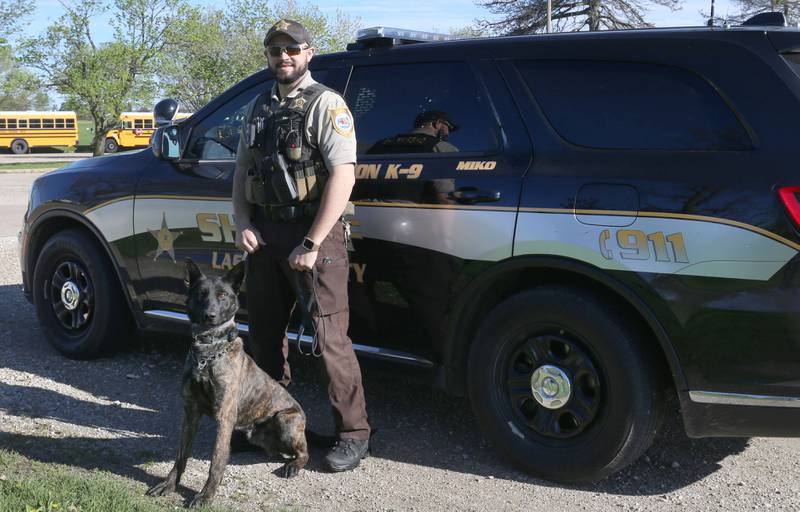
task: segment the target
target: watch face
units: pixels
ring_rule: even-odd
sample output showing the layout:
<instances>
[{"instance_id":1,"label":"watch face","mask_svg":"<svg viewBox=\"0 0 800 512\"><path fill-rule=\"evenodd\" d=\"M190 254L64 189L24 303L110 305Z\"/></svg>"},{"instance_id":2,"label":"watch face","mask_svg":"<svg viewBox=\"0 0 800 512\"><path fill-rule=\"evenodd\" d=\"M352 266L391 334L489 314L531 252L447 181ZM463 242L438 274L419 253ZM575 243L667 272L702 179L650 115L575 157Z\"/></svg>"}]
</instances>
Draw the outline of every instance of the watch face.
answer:
<instances>
[{"instance_id":1,"label":"watch face","mask_svg":"<svg viewBox=\"0 0 800 512\"><path fill-rule=\"evenodd\" d=\"M303 248L309 251L313 250L314 246L314 242L311 240L307 238L305 238L302 243Z\"/></svg>"}]
</instances>

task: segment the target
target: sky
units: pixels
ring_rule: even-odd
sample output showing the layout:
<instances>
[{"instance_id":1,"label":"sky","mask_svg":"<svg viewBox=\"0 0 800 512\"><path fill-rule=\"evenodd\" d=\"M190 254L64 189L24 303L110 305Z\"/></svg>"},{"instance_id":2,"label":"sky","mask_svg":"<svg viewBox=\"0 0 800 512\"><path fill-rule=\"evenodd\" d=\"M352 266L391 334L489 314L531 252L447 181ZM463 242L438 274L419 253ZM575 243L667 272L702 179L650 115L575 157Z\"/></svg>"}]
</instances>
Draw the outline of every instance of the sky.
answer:
<instances>
[{"instance_id":1,"label":"sky","mask_svg":"<svg viewBox=\"0 0 800 512\"><path fill-rule=\"evenodd\" d=\"M427 31L446 31L451 28L459 28L473 24L476 19L486 18L492 16L485 8L475 5L474 0L346 0L312 0L324 13L333 15L339 8L351 17L361 18L361 27L388 26ZM684 0L682 9L673 12L666 8L649 3L647 19L659 27L676 26L693 26L704 25L706 20L700 15L700 10L709 11L711 0ZM54 21L64 12L58 0L37 0L37 9L28 30L37 33ZM107 23L99 18L93 28L99 41L111 39L112 35ZM715 0L715 15L724 17L726 13L733 14L732 0ZM216 0L189 0L196 4L221 4Z\"/></svg>"}]
</instances>

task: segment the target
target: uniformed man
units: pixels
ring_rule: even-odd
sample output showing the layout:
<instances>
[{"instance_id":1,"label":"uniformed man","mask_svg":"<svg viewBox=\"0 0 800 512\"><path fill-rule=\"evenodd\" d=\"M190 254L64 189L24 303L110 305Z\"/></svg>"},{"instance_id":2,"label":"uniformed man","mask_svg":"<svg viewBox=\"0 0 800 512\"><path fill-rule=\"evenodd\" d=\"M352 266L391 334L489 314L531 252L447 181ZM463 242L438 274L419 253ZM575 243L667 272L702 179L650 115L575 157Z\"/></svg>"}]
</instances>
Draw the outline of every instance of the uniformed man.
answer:
<instances>
[{"instance_id":1,"label":"uniformed man","mask_svg":"<svg viewBox=\"0 0 800 512\"><path fill-rule=\"evenodd\" d=\"M447 141L450 133L459 129L446 112L435 110L428 110L417 115L414 120L414 129L409 133L402 133L377 141L366 153L371 154L420 153L437 152L457 152L458 148Z\"/></svg>"},{"instance_id":2,"label":"uniformed man","mask_svg":"<svg viewBox=\"0 0 800 512\"><path fill-rule=\"evenodd\" d=\"M370 433L359 364L347 334L349 318L347 287L349 266L346 244L347 226L342 219L355 181L356 143L352 116L343 98L336 92L314 81L308 69L315 50L304 27L296 21L280 20L267 32L264 42L267 62L276 79L275 85L250 104L240 140L234 180L233 199L236 223L236 245L247 252L247 304L250 332L248 349L259 366L285 386L290 382L286 329L296 298L295 290L305 291L314 304L309 314L316 328L315 350L322 360L336 427L338 440L325 459L326 466L334 472L354 469L367 453Z\"/></svg>"}]
</instances>

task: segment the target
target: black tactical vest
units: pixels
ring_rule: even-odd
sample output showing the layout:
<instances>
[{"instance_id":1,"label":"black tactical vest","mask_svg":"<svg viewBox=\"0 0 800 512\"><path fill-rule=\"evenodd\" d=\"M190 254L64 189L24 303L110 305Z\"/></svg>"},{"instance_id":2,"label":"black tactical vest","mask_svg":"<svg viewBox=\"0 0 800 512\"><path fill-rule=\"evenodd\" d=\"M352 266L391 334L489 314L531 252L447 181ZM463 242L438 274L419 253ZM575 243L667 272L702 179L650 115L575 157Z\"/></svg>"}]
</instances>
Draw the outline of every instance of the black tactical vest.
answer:
<instances>
[{"instance_id":1,"label":"black tactical vest","mask_svg":"<svg viewBox=\"0 0 800 512\"><path fill-rule=\"evenodd\" d=\"M275 205L319 201L329 173L316 145L307 138L305 129L308 110L323 92L333 90L318 83L314 83L283 104L272 104L270 92L263 93L257 98L248 114L247 131L248 145L255 153L256 173L264 183L264 204ZM283 174L287 174L290 182L287 190ZM286 192L294 185L296 193Z\"/></svg>"},{"instance_id":2,"label":"black tactical vest","mask_svg":"<svg viewBox=\"0 0 800 512\"><path fill-rule=\"evenodd\" d=\"M366 153L371 154L419 153L435 152L435 147L442 139L425 133L409 133L407 134L401 134L380 140L373 145Z\"/></svg>"}]
</instances>

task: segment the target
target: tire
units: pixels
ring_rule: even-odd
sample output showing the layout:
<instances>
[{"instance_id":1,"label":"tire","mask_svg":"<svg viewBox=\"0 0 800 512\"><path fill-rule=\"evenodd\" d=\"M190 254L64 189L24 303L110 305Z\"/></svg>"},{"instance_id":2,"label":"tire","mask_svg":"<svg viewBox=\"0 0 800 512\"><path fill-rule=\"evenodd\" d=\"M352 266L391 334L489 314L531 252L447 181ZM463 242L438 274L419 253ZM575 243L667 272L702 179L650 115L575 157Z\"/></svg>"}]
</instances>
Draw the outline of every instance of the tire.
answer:
<instances>
[{"instance_id":1,"label":"tire","mask_svg":"<svg viewBox=\"0 0 800 512\"><path fill-rule=\"evenodd\" d=\"M106 255L90 235L80 230L70 229L56 234L45 243L36 263L33 281L33 297L38 319L49 342L60 352L70 358L87 359L111 353L115 349L120 348L134 330L127 305L119 286L119 282Z\"/></svg>"},{"instance_id":2,"label":"tire","mask_svg":"<svg viewBox=\"0 0 800 512\"><path fill-rule=\"evenodd\" d=\"M108 153L114 153L118 151L119 150L119 146L116 140L112 138L107 138L105 141L105 152Z\"/></svg>"},{"instance_id":3,"label":"tire","mask_svg":"<svg viewBox=\"0 0 800 512\"><path fill-rule=\"evenodd\" d=\"M30 150L28 142L24 139L16 139L12 141L10 148L14 154L27 154Z\"/></svg>"},{"instance_id":4,"label":"tire","mask_svg":"<svg viewBox=\"0 0 800 512\"><path fill-rule=\"evenodd\" d=\"M650 445L663 417L665 385L661 370L642 335L600 296L577 288L548 286L520 293L500 304L492 311L477 332L469 357L469 394L474 412L483 431L494 447L521 469L535 476L558 482L583 482L599 480L637 459Z\"/></svg>"}]
</instances>

